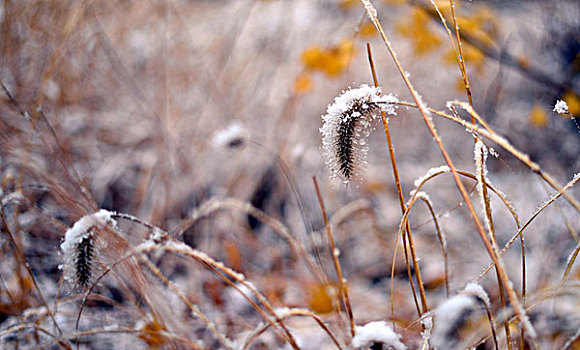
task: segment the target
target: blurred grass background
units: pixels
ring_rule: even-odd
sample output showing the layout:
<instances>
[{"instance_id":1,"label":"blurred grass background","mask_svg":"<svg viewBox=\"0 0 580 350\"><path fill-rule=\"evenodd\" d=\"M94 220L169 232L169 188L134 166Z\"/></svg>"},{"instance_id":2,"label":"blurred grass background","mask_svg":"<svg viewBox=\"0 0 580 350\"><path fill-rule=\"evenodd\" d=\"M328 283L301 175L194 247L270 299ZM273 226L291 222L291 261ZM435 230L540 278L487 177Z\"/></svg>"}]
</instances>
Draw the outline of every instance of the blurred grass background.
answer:
<instances>
[{"instance_id":1,"label":"blurred grass background","mask_svg":"<svg viewBox=\"0 0 580 350\"><path fill-rule=\"evenodd\" d=\"M372 82L365 46L370 41L382 91L410 101L409 94L358 1L341 0L203 1L144 2L107 0L86 2L64 1L0 1L0 80L28 115L26 119L4 92L0 93L0 162L4 215L1 240L0 328L25 320L25 314L42 304L5 231L12 230L49 305L59 298L59 245L66 229L82 216L100 208L129 213L174 233L193 210L214 196L233 197L248 202L286 224L306 246L305 223L319 230L323 223L310 176L317 175L330 215L356 199L365 210L351 217L335 231L357 321L389 317L390 264L400 213L382 132L371 134L368 164L363 183L346 187L331 183L319 150L321 118L332 99L348 86ZM576 1L457 1L458 23L463 34L465 57L476 111L497 131L564 184L579 170L580 131L573 121L551 111L557 99L565 99L572 115L580 118L580 4ZM241 271L279 306L306 306L325 314L332 310L327 293L268 227L241 212L223 210L197 222L184 233L183 241ZM447 100L466 99L458 64L443 28L429 1L377 0L378 14L417 90L430 107L444 111ZM548 208L528 230L528 289L537 292L555 283L578 239L578 213L564 201ZM489 261L450 178L441 179L427 187L449 244L451 290L457 290L476 277ZM254 327L260 318L239 309L226 284L204 272L170 256L158 260L164 274L184 288L226 335L234 338ZM444 162L416 111L399 107L399 115L390 121L404 191L409 192L415 179ZM489 159L490 179L510 198L522 218L528 218L551 192L535 175L506 152L496 147L500 157ZM431 305L446 299L442 282L443 266L430 215L419 206L411 217ZM574 294L541 305L533 318L544 342L557 349L580 325L579 298ZM472 135L456 125L435 118L445 144L460 170L473 170ZM95 301L83 327L89 329L115 321L138 330L144 317ZM211 147L212 136L238 121L255 142L234 153ZM398 261L395 320L407 326L416 318L406 279L405 262ZM82 343L85 348L129 348L136 336L96 334ZM494 200L496 227L500 247L517 231L508 213ZM26 348L51 343L29 334L3 334L1 345ZM130 299L114 280L104 279L99 292L129 309ZM188 321L169 331L211 343L211 338L198 323L183 316ZM275 157L287 166L305 203L305 216ZM515 283L519 283L520 253L513 247L505 257ZM169 346L138 334L139 347ZM403 335L412 344L420 338L417 324ZM482 282L493 300L497 300L492 277ZM64 312L63 328L74 332L74 325ZM445 15L450 14L448 1L436 1ZM263 347L276 348L276 339L264 338ZM330 259L323 254L321 262L329 275ZM14 193L24 196L17 203L5 198ZM322 348L319 334L311 348ZM310 327L296 324L306 335ZM135 232L135 241L146 233ZM178 301L170 304L180 311Z\"/></svg>"}]
</instances>

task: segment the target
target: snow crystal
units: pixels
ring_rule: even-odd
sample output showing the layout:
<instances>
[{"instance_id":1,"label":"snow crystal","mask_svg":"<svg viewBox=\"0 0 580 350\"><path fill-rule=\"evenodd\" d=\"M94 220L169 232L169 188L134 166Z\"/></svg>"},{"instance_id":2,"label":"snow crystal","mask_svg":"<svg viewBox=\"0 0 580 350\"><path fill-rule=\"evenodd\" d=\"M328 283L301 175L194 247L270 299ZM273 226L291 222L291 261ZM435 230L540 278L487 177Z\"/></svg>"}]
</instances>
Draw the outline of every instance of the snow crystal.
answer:
<instances>
[{"instance_id":1,"label":"snow crystal","mask_svg":"<svg viewBox=\"0 0 580 350\"><path fill-rule=\"evenodd\" d=\"M567 104L564 100L558 100L555 104L553 111L560 114L568 114L569 112L569 108Z\"/></svg>"},{"instance_id":2,"label":"snow crystal","mask_svg":"<svg viewBox=\"0 0 580 350\"><path fill-rule=\"evenodd\" d=\"M387 347L391 347L397 350L407 350L406 346L400 341L400 335L394 332L391 327L387 325L385 321L374 321L362 326L356 326L355 331L355 336L352 341L352 346L355 348L363 347L373 343L381 343Z\"/></svg>"}]
</instances>

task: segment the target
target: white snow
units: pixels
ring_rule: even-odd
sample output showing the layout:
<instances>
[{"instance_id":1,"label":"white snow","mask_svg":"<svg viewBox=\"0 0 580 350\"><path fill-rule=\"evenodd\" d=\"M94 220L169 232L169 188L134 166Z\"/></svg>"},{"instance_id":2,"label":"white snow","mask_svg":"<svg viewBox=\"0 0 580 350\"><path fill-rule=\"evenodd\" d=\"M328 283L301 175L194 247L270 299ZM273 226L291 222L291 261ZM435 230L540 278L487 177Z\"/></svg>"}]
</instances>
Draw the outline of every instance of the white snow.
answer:
<instances>
[{"instance_id":1,"label":"white snow","mask_svg":"<svg viewBox=\"0 0 580 350\"><path fill-rule=\"evenodd\" d=\"M476 297L471 295L465 295L461 294L447 300L434 311L434 327L430 343L432 347L440 349L456 348L457 344L461 342L459 338L459 329L456 327L461 327L461 323L465 315L474 315L474 311L479 310L481 306Z\"/></svg>"},{"instance_id":2,"label":"white snow","mask_svg":"<svg viewBox=\"0 0 580 350\"><path fill-rule=\"evenodd\" d=\"M555 104L553 111L560 114L568 114L569 112L569 108L567 104L564 100L558 100Z\"/></svg>"},{"instance_id":3,"label":"white snow","mask_svg":"<svg viewBox=\"0 0 580 350\"><path fill-rule=\"evenodd\" d=\"M249 137L248 131L238 122L234 122L226 128L215 133L213 137L211 142L212 146L216 149L230 149L237 148L245 144Z\"/></svg>"},{"instance_id":4,"label":"white snow","mask_svg":"<svg viewBox=\"0 0 580 350\"><path fill-rule=\"evenodd\" d=\"M444 166L434 167L429 169L426 174L419 178L414 181L414 186L417 187L426 180L432 176L442 173L449 172L450 168L446 165L442 165Z\"/></svg>"},{"instance_id":5,"label":"white snow","mask_svg":"<svg viewBox=\"0 0 580 350\"><path fill-rule=\"evenodd\" d=\"M406 346L400 341L400 335L394 332L391 327L387 325L385 321L375 321L367 323L363 326L356 326L355 331L355 336L352 341L352 346L355 348L366 346L371 343L378 342L384 344L384 348L392 347L396 350L407 350Z\"/></svg>"},{"instance_id":6,"label":"white snow","mask_svg":"<svg viewBox=\"0 0 580 350\"><path fill-rule=\"evenodd\" d=\"M115 213L102 209L100 211L95 213L86 215L74 223L72 227L66 231L64 242L61 245L61 249L64 255L67 256L74 253L74 250L77 244L81 242L84 238L88 237L90 229L94 227L116 226L116 222L112 217Z\"/></svg>"},{"instance_id":7,"label":"white snow","mask_svg":"<svg viewBox=\"0 0 580 350\"><path fill-rule=\"evenodd\" d=\"M481 285L480 285L476 283L470 283L464 288L463 292L464 294L468 294L476 296L486 304L486 306L490 307L490 300L487 294Z\"/></svg>"},{"instance_id":8,"label":"white snow","mask_svg":"<svg viewBox=\"0 0 580 350\"><path fill-rule=\"evenodd\" d=\"M91 229L96 227L100 228L108 226L116 229L116 222L113 218L116 213L102 209L98 212L86 215L74 223L74 225L66 231L64 240L60 247L65 260L64 264L59 266L60 269L65 269L66 272L64 277L67 282L74 282L75 278L75 264L77 257L77 247L83 240L91 235Z\"/></svg>"}]
</instances>

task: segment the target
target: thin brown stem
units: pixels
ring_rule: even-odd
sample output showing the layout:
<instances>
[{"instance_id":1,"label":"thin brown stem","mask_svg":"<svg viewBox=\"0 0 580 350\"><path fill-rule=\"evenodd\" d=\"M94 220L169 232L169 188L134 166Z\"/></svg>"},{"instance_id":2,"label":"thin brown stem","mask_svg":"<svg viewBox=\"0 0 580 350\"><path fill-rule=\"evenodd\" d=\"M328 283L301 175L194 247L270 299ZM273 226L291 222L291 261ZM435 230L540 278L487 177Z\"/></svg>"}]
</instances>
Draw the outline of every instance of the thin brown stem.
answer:
<instances>
[{"instance_id":1,"label":"thin brown stem","mask_svg":"<svg viewBox=\"0 0 580 350\"><path fill-rule=\"evenodd\" d=\"M476 227L477 232L493 262L499 271L501 280L507 288L509 298L515 310L517 315L531 340L533 348L537 348L537 344L535 344L536 333L528 319L517 295L511 286L511 282L502 261L498 258L497 251L494 249L486 235L485 230L477 215L466 190L460 179L458 174L452 161L444 146L440 137L436 130L427 108L411 83L407 75L401 65L393 48L377 18L376 10L369 0L361 0L371 20L380 34L400 74L419 109L420 114L423 118L426 125L434 139L442 155L450 169L457 187L467 206Z\"/></svg>"},{"instance_id":2,"label":"thin brown stem","mask_svg":"<svg viewBox=\"0 0 580 350\"><path fill-rule=\"evenodd\" d=\"M406 259L408 274L419 317L428 310L425 291L415 250L409 223L407 221L404 234L408 239L410 249L412 257L421 299L422 311L419 309L413 284L406 248L404 250ZM406 208L395 155L390 133L388 122L385 112L381 111L381 116L386 138L390 159L396 186L401 212L404 213ZM379 86L371 50L370 45L367 41L367 53L375 87ZM406 238L403 236L403 246L406 247Z\"/></svg>"},{"instance_id":3,"label":"thin brown stem","mask_svg":"<svg viewBox=\"0 0 580 350\"><path fill-rule=\"evenodd\" d=\"M346 282L343 276L342 269L340 265L339 256L340 252L336 247L334 241L330 225L320 189L316 177L312 177L319 203L322 213L324 222L333 260L333 262L337 276L339 289L339 296L344 305L350 325L350 333L353 338L355 335L355 327L353 315L346 287Z\"/></svg>"}]
</instances>

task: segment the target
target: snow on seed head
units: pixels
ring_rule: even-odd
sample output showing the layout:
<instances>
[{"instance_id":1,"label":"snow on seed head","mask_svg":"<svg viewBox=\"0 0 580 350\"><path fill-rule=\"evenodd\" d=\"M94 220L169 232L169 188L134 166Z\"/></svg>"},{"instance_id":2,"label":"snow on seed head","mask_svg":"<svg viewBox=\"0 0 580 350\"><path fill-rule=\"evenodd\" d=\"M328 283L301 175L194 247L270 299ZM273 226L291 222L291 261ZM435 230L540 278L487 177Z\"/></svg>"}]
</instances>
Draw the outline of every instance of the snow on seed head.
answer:
<instances>
[{"instance_id":1,"label":"snow on seed head","mask_svg":"<svg viewBox=\"0 0 580 350\"><path fill-rule=\"evenodd\" d=\"M445 301L434 310L434 327L430 343L433 348L444 349L463 349L469 346L469 341L470 335L474 334L477 330L483 327L489 327L486 308L489 307L489 299L483 288L479 285L474 283L469 283L466 288L457 295Z\"/></svg>"},{"instance_id":2,"label":"snow on seed head","mask_svg":"<svg viewBox=\"0 0 580 350\"><path fill-rule=\"evenodd\" d=\"M360 176L360 172L364 167L368 148L367 139L373 129L373 120L381 118L381 112L396 115L394 103L398 100L392 95L380 96L380 89L364 84L357 88L348 89L334 99L327 109L326 114L322 116L323 125L320 129L322 136L322 147L326 164L331 173L331 177L340 179L347 184L352 178Z\"/></svg>"},{"instance_id":3,"label":"snow on seed head","mask_svg":"<svg viewBox=\"0 0 580 350\"><path fill-rule=\"evenodd\" d=\"M98 229L109 227L116 228L116 221L111 217L115 214L105 210L101 210L98 212L84 216L66 231L64 240L61 246L61 250L64 257L64 264L58 267L65 270L65 280L76 288L84 289L91 283L98 257L98 246L94 243Z\"/></svg>"}]
</instances>

